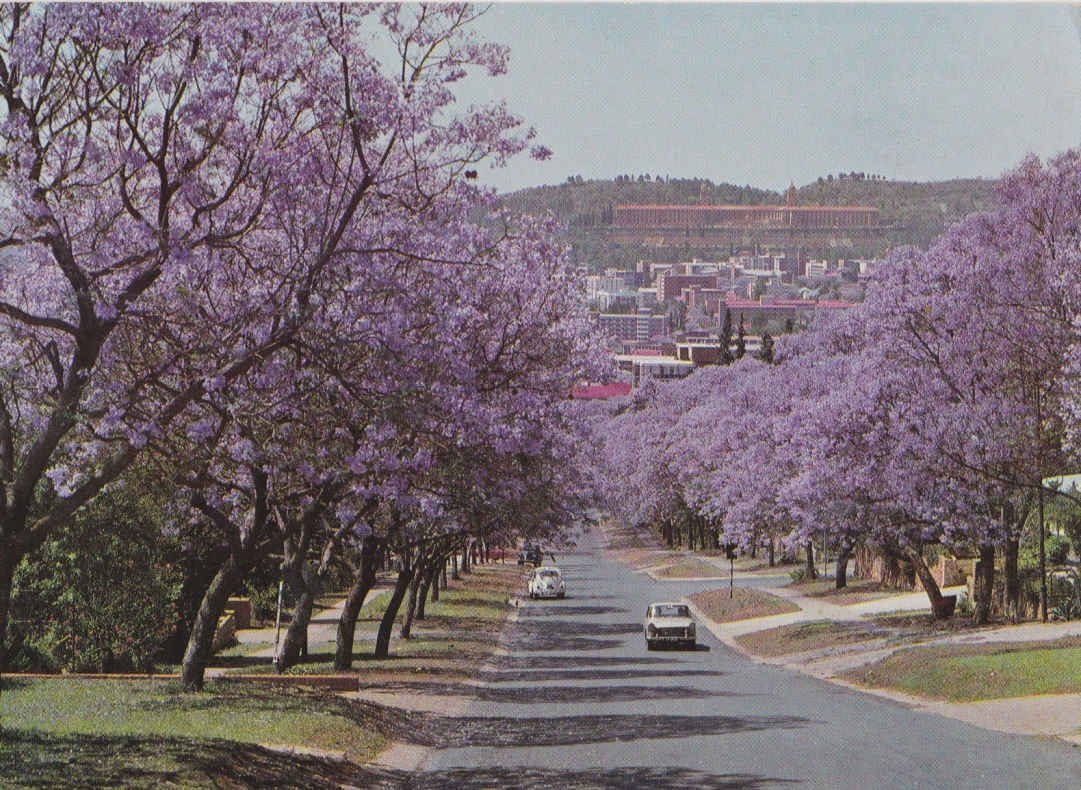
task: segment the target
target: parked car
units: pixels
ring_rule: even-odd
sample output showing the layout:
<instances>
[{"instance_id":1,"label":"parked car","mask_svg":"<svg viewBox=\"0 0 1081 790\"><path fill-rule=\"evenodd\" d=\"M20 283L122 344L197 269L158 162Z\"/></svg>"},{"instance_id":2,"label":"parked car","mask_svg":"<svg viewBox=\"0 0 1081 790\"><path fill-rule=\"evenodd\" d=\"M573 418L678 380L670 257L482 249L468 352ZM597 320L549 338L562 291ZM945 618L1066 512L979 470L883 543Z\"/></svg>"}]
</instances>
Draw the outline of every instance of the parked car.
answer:
<instances>
[{"instance_id":1,"label":"parked car","mask_svg":"<svg viewBox=\"0 0 1081 790\"><path fill-rule=\"evenodd\" d=\"M565 584L559 569L553 566L540 566L533 571L528 582L528 592L531 599L548 597L565 598Z\"/></svg>"},{"instance_id":2,"label":"parked car","mask_svg":"<svg viewBox=\"0 0 1081 790\"><path fill-rule=\"evenodd\" d=\"M675 602L655 602L647 607L644 626L644 635L647 649L651 649L660 644L675 644L693 648L696 643L696 625L687 604Z\"/></svg>"},{"instance_id":3,"label":"parked car","mask_svg":"<svg viewBox=\"0 0 1081 790\"><path fill-rule=\"evenodd\" d=\"M526 547L519 553L518 562L519 566L528 564L538 566L542 565L542 553L539 549L532 547Z\"/></svg>"}]
</instances>

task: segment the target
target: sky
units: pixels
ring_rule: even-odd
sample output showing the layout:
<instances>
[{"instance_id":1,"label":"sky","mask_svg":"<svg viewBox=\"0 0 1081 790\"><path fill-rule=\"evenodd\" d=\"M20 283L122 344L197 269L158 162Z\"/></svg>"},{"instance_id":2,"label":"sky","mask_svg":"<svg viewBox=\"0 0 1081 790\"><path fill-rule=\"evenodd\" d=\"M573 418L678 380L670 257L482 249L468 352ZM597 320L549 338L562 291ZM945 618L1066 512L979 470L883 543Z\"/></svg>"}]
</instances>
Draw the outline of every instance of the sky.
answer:
<instances>
[{"instance_id":1,"label":"sky","mask_svg":"<svg viewBox=\"0 0 1081 790\"><path fill-rule=\"evenodd\" d=\"M608 3L495 3L475 25L481 36L510 46L509 73L478 86L470 79L459 93L465 103L504 99L555 155L543 164L519 157L501 170L481 169L482 180L503 192L531 186L562 183L571 175L608 180L620 174L699 178L782 191L791 183L801 186L828 174L857 171L898 180L931 181L965 177L999 178L1031 152L1044 158L1081 144L1081 9L1051 3L873 4Z\"/></svg>"}]
</instances>

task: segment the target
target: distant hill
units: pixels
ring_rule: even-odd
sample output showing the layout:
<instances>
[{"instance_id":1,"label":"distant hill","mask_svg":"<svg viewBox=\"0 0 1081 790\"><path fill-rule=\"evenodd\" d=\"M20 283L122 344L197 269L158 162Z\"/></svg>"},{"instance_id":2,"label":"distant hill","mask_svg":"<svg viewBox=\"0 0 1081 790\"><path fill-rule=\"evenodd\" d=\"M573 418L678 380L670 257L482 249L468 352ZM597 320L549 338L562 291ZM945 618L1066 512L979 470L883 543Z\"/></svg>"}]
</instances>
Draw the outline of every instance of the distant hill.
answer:
<instances>
[{"instance_id":1,"label":"distant hill","mask_svg":"<svg viewBox=\"0 0 1081 790\"><path fill-rule=\"evenodd\" d=\"M604 230L610 222L614 206L621 204L715 204L754 205L784 203L783 195L775 191L698 179L641 180L622 177L616 180L570 180L562 185L528 188L502 196L503 203L512 210L531 213L550 211L569 228L569 238L579 262L597 267L630 265L640 258L662 260L666 254L678 259L684 250L661 251L654 248L635 248L608 243ZM996 181L989 179L962 179L926 183L892 181L853 175L821 179L797 189L797 205L865 205L879 208L883 223L890 227L881 249L848 251L854 254L884 253L888 247L909 244L927 246L952 223L971 213L992 208Z\"/></svg>"}]
</instances>

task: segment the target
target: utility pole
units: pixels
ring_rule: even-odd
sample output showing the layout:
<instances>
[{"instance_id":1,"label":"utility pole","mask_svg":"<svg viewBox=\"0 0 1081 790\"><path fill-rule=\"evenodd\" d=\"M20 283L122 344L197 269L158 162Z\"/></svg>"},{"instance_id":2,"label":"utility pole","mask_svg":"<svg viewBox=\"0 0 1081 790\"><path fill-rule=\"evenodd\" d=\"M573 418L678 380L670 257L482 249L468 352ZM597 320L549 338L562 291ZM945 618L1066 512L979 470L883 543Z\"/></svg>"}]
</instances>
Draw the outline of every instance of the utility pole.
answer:
<instances>
[{"instance_id":1,"label":"utility pole","mask_svg":"<svg viewBox=\"0 0 1081 790\"><path fill-rule=\"evenodd\" d=\"M1039 528L1039 566L1041 587L1040 592L1040 605L1042 621L1046 623L1048 619L1047 600L1047 582L1045 562L1045 524L1043 479L1041 471L1038 477L1039 488L1038 493ZM1039 385L1037 382L1036 390L1037 449L1042 452L1042 429L1041 396Z\"/></svg>"},{"instance_id":2,"label":"utility pole","mask_svg":"<svg viewBox=\"0 0 1081 790\"><path fill-rule=\"evenodd\" d=\"M283 590L284 581L282 577L279 582L279 587L277 601L277 607L275 633L275 643L273 665L277 671L281 671L280 665L279 644Z\"/></svg>"}]
</instances>

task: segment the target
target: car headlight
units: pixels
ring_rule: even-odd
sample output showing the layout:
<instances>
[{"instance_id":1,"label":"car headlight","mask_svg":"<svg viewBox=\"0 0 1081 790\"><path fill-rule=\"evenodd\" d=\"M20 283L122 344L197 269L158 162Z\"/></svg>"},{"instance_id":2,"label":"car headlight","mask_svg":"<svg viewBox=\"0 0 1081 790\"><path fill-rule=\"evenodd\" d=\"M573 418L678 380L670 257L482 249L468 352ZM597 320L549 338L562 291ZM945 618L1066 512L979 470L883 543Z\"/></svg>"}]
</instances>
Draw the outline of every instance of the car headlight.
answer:
<instances>
[{"instance_id":1,"label":"car headlight","mask_svg":"<svg viewBox=\"0 0 1081 790\"><path fill-rule=\"evenodd\" d=\"M650 637L655 636L656 632L655 626L652 623L647 626L647 633Z\"/></svg>"}]
</instances>

